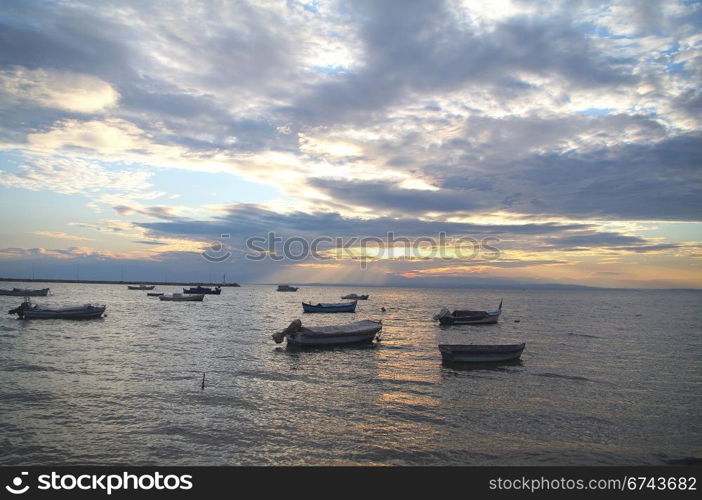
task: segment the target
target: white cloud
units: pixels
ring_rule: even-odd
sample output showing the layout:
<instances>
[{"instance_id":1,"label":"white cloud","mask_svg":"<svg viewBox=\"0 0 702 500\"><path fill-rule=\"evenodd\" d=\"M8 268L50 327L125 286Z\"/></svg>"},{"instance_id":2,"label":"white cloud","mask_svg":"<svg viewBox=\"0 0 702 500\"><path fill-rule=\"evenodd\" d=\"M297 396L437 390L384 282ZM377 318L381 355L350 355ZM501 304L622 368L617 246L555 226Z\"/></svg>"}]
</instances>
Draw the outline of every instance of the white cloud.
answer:
<instances>
[{"instance_id":1,"label":"white cloud","mask_svg":"<svg viewBox=\"0 0 702 500\"><path fill-rule=\"evenodd\" d=\"M141 194L152 185L148 182L153 173L143 170L125 170L113 171L93 162L74 158L60 157L36 157L29 159L18 173L0 171L0 184L9 187L28 189L33 191L48 190L64 194L93 193L104 191L119 191L134 194Z\"/></svg>"},{"instance_id":2,"label":"white cloud","mask_svg":"<svg viewBox=\"0 0 702 500\"><path fill-rule=\"evenodd\" d=\"M6 99L13 99L26 102L32 102L39 106L80 113L96 113L103 112L115 106L119 100L119 95L110 84L99 78L92 75L44 69L30 69L18 66L8 70L0 71L0 94Z\"/></svg>"},{"instance_id":3,"label":"white cloud","mask_svg":"<svg viewBox=\"0 0 702 500\"><path fill-rule=\"evenodd\" d=\"M74 235L70 235L62 232L48 231L35 231L34 234L47 237L61 239L75 240L82 241L90 241L93 239Z\"/></svg>"}]
</instances>

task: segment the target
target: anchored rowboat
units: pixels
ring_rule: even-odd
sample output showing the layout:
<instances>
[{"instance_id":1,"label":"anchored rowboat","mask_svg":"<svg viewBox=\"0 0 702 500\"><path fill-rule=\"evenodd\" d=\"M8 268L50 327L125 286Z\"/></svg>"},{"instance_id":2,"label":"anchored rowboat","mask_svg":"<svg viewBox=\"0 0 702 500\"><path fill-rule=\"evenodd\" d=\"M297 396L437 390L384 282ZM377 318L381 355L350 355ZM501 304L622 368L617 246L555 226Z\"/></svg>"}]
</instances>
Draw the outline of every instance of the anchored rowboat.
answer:
<instances>
[{"instance_id":1,"label":"anchored rowboat","mask_svg":"<svg viewBox=\"0 0 702 500\"><path fill-rule=\"evenodd\" d=\"M145 285L141 284L143 285L134 285L136 286L129 285L126 287L130 290L153 290L155 287L155 285Z\"/></svg>"},{"instance_id":2,"label":"anchored rowboat","mask_svg":"<svg viewBox=\"0 0 702 500\"><path fill-rule=\"evenodd\" d=\"M31 289L13 288L11 289L0 289L0 295L9 296L24 296L22 297L31 296L48 296L50 288L40 289Z\"/></svg>"},{"instance_id":3,"label":"anchored rowboat","mask_svg":"<svg viewBox=\"0 0 702 500\"><path fill-rule=\"evenodd\" d=\"M330 346L369 343L375 339L379 341L382 325L380 321L365 320L342 325L338 325L318 327L303 327L301 322L298 318L290 324L286 329L271 336L277 343L281 343L285 338L289 344L300 346Z\"/></svg>"},{"instance_id":4,"label":"anchored rowboat","mask_svg":"<svg viewBox=\"0 0 702 500\"><path fill-rule=\"evenodd\" d=\"M497 323L502 309L502 301L501 301L497 310L493 311L456 310L451 312L446 308L442 308L441 310L433 319L437 320L443 325L483 324L488 324Z\"/></svg>"},{"instance_id":5,"label":"anchored rowboat","mask_svg":"<svg viewBox=\"0 0 702 500\"><path fill-rule=\"evenodd\" d=\"M444 361L457 362L493 362L514 360L520 357L525 347L525 343L519 344L487 345L457 345L441 344L438 346Z\"/></svg>"},{"instance_id":6,"label":"anchored rowboat","mask_svg":"<svg viewBox=\"0 0 702 500\"><path fill-rule=\"evenodd\" d=\"M221 294L221 288L218 286L214 289L210 287L196 286L198 287L192 287L187 289L183 287L183 293L188 294L214 294L218 295Z\"/></svg>"},{"instance_id":7,"label":"anchored rowboat","mask_svg":"<svg viewBox=\"0 0 702 500\"><path fill-rule=\"evenodd\" d=\"M353 293L341 297L341 299L358 300L368 300L369 296L370 295L358 295L354 293Z\"/></svg>"},{"instance_id":8,"label":"anchored rowboat","mask_svg":"<svg viewBox=\"0 0 702 500\"><path fill-rule=\"evenodd\" d=\"M357 301L354 301L346 303L319 303L315 305L308 303L302 303L304 312L309 313L326 313L355 312Z\"/></svg>"},{"instance_id":9,"label":"anchored rowboat","mask_svg":"<svg viewBox=\"0 0 702 500\"><path fill-rule=\"evenodd\" d=\"M162 295L157 298L162 301L197 301L202 302L204 298L204 294L197 294L186 295L178 293L174 293L171 295Z\"/></svg>"},{"instance_id":10,"label":"anchored rowboat","mask_svg":"<svg viewBox=\"0 0 702 500\"><path fill-rule=\"evenodd\" d=\"M20 306L7 312L10 314L17 314L20 319L96 319L101 317L106 309L106 305L93 305L89 304L74 306L54 307L50 307L43 305L32 304L28 297Z\"/></svg>"}]
</instances>

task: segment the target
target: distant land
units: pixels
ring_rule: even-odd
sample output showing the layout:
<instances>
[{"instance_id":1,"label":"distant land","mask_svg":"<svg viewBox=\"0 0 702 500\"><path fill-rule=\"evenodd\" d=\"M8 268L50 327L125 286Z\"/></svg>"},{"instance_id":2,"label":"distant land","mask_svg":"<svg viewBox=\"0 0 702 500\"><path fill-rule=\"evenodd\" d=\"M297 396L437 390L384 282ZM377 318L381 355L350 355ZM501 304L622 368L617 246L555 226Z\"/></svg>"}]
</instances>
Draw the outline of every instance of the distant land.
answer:
<instances>
[{"instance_id":1,"label":"distant land","mask_svg":"<svg viewBox=\"0 0 702 500\"><path fill-rule=\"evenodd\" d=\"M419 284L407 283L366 284L362 283L326 283L284 282L288 284L299 286L316 286L358 288L423 288L509 290L584 290L643 291L689 291L702 292L702 288L619 288L599 287L570 284L546 283L541 284L533 283L504 283L500 282L492 283L441 284L425 283ZM66 283L89 284L137 285L139 284L165 286L207 286L240 287L240 283L232 282L228 283L197 281L147 281L103 280L58 279L0 277L0 282L39 283ZM276 283L260 282L244 283L252 285L276 286L282 282Z\"/></svg>"},{"instance_id":2,"label":"distant land","mask_svg":"<svg viewBox=\"0 0 702 500\"><path fill-rule=\"evenodd\" d=\"M152 281L125 281L103 280L56 279L24 278L8 278L0 277L0 282L22 282L45 283L71 283L94 284L138 285L141 284L149 285L174 286L199 286L197 285L208 286L237 287L241 286L236 282L226 283L189 282L174 282Z\"/></svg>"},{"instance_id":3,"label":"distant land","mask_svg":"<svg viewBox=\"0 0 702 500\"><path fill-rule=\"evenodd\" d=\"M619 288L599 287L580 285L551 283L539 284L533 283L511 284L498 282L493 284L485 283L445 284L428 284L394 283L382 284L336 283L320 283L286 282L286 284L303 287L306 286L316 286L366 288L380 288L384 287L391 288L433 288L456 289L517 290L609 290L618 291L695 291L700 292L702 289L696 288ZM247 283L254 285L267 285L274 286L279 283Z\"/></svg>"}]
</instances>

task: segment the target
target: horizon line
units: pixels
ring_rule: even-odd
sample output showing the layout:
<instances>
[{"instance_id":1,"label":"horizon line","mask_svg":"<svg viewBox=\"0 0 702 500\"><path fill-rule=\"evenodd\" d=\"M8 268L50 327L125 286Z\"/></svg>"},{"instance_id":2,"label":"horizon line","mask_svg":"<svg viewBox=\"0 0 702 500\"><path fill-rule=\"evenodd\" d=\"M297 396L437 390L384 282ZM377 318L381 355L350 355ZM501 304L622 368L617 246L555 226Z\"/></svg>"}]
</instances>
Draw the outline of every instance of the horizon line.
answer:
<instances>
[{"instance_id":1,"label":"horizon line","mask_svg":"<svg viewBox=\"0 0 702 500\"><path fill-rule=\"evenodd\" d=\"M702 288L643 288L601 287L586 285L553 283L535 284L522 283L493 285L488 284L440 285L418 283L414 284L379 284L343 283L295 282L294 285L307 286L364 287L381 288L379 287L396 288L467 289L523 289L596 290L623 291L692 291L701 292ZM0 282L62 283L124 285L139 284L169 286L191 286L196 285L215 286L219 285L233 287L244 285L267 286L278 286L279 282L235 282L187 281L160 281L146 280L142 281L128 280L95 280L73 279L0 277Z\"/></svg>"}]
</instances>

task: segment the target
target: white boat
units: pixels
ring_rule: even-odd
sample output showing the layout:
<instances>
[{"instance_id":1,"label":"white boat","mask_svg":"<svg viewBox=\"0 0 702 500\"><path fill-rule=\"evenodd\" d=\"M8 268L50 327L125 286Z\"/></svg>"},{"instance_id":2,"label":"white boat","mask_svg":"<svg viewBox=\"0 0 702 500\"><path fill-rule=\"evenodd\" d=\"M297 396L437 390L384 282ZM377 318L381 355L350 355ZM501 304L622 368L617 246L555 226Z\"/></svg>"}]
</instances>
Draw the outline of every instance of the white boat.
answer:
<instances>
[{"instance_id":1,"label":"white boat","mask_svg":"<svg viewBox=\"0 0 702 500\"><path fill-rule=\"evenodd\" d=\"M463 345L441 344L438 346L444 361L453 362L466 362L470 363L481 362L498 362L514 360L520 357L525 347L525 342L518 344L486 345Z\"/></svg>"},{"instance_id":2,"label":"white boat","mask_svg":"<svg viewBox=\"0 0 702 500\"><path fill-rule=\"evenodd\" d=\"M442 308L440 312L433 317L434 320L438 320L442 325L454 325L477 324L490 324L497 323L502 309L502 299L496 311L459 310L450 311L446 308Z\"/></svg>"},{"instance_id":3,"label":"white boat","mask_svg":"<svg viewBox=\"0 0 702 500\"><path fill-rule=\"evenodd\" d=\"M149 285L142 284L138 285L129 285L126 287L130 290L153 290L155 287L155 285Z\"/></svg>"},{"instance_id":4,"label":"white boat","mask_svg":"<svg viewBox=\"0 0 702 500\"><path fill-rule=\"evenodd\" d=\"M188 294L174 293L170 295L162 295L157 298L162 301L197 301L202 302L204 298L204 294Z\"/></svg>"},{"instance_id":5,"label":"white boat","mask_svg":"<svg viewBox=\"0 0 702 500\"><path fill-rule=\"evenodd\" d=\"M315 305L308 303L302 303L304 313L322 313L355 312L357 301L353 301L348 303L319 303Z\"/></svg>"},{"instance_id":6,"label":"white boat","mask_svg":"<svg viewBox=\"0 0 702 500\"><path fill-rule=\"evenodd\" d=\"M303 327L300 320L296 319L284 330L271 335L276 343L281 343L285 338L289 344L300 346L330 346L369 343L375 339L379 341L382 325L381 321L364 320L342 325L337 325L317 327Z\"/></svg>"},{"instance_id":7,"label":"white boat","mask_svg":"<svg viewBox=\"0 0 702 500\"><path fill-rule=\"evenodd\" d=\"M17 314L20 319L96 319L102 317L106 309L106 305L97 305L87 304L74 306L52 307L44 305L32 304L28 297L20 306L8 312L10 314Z\"/></svg>"}]
</instances>

